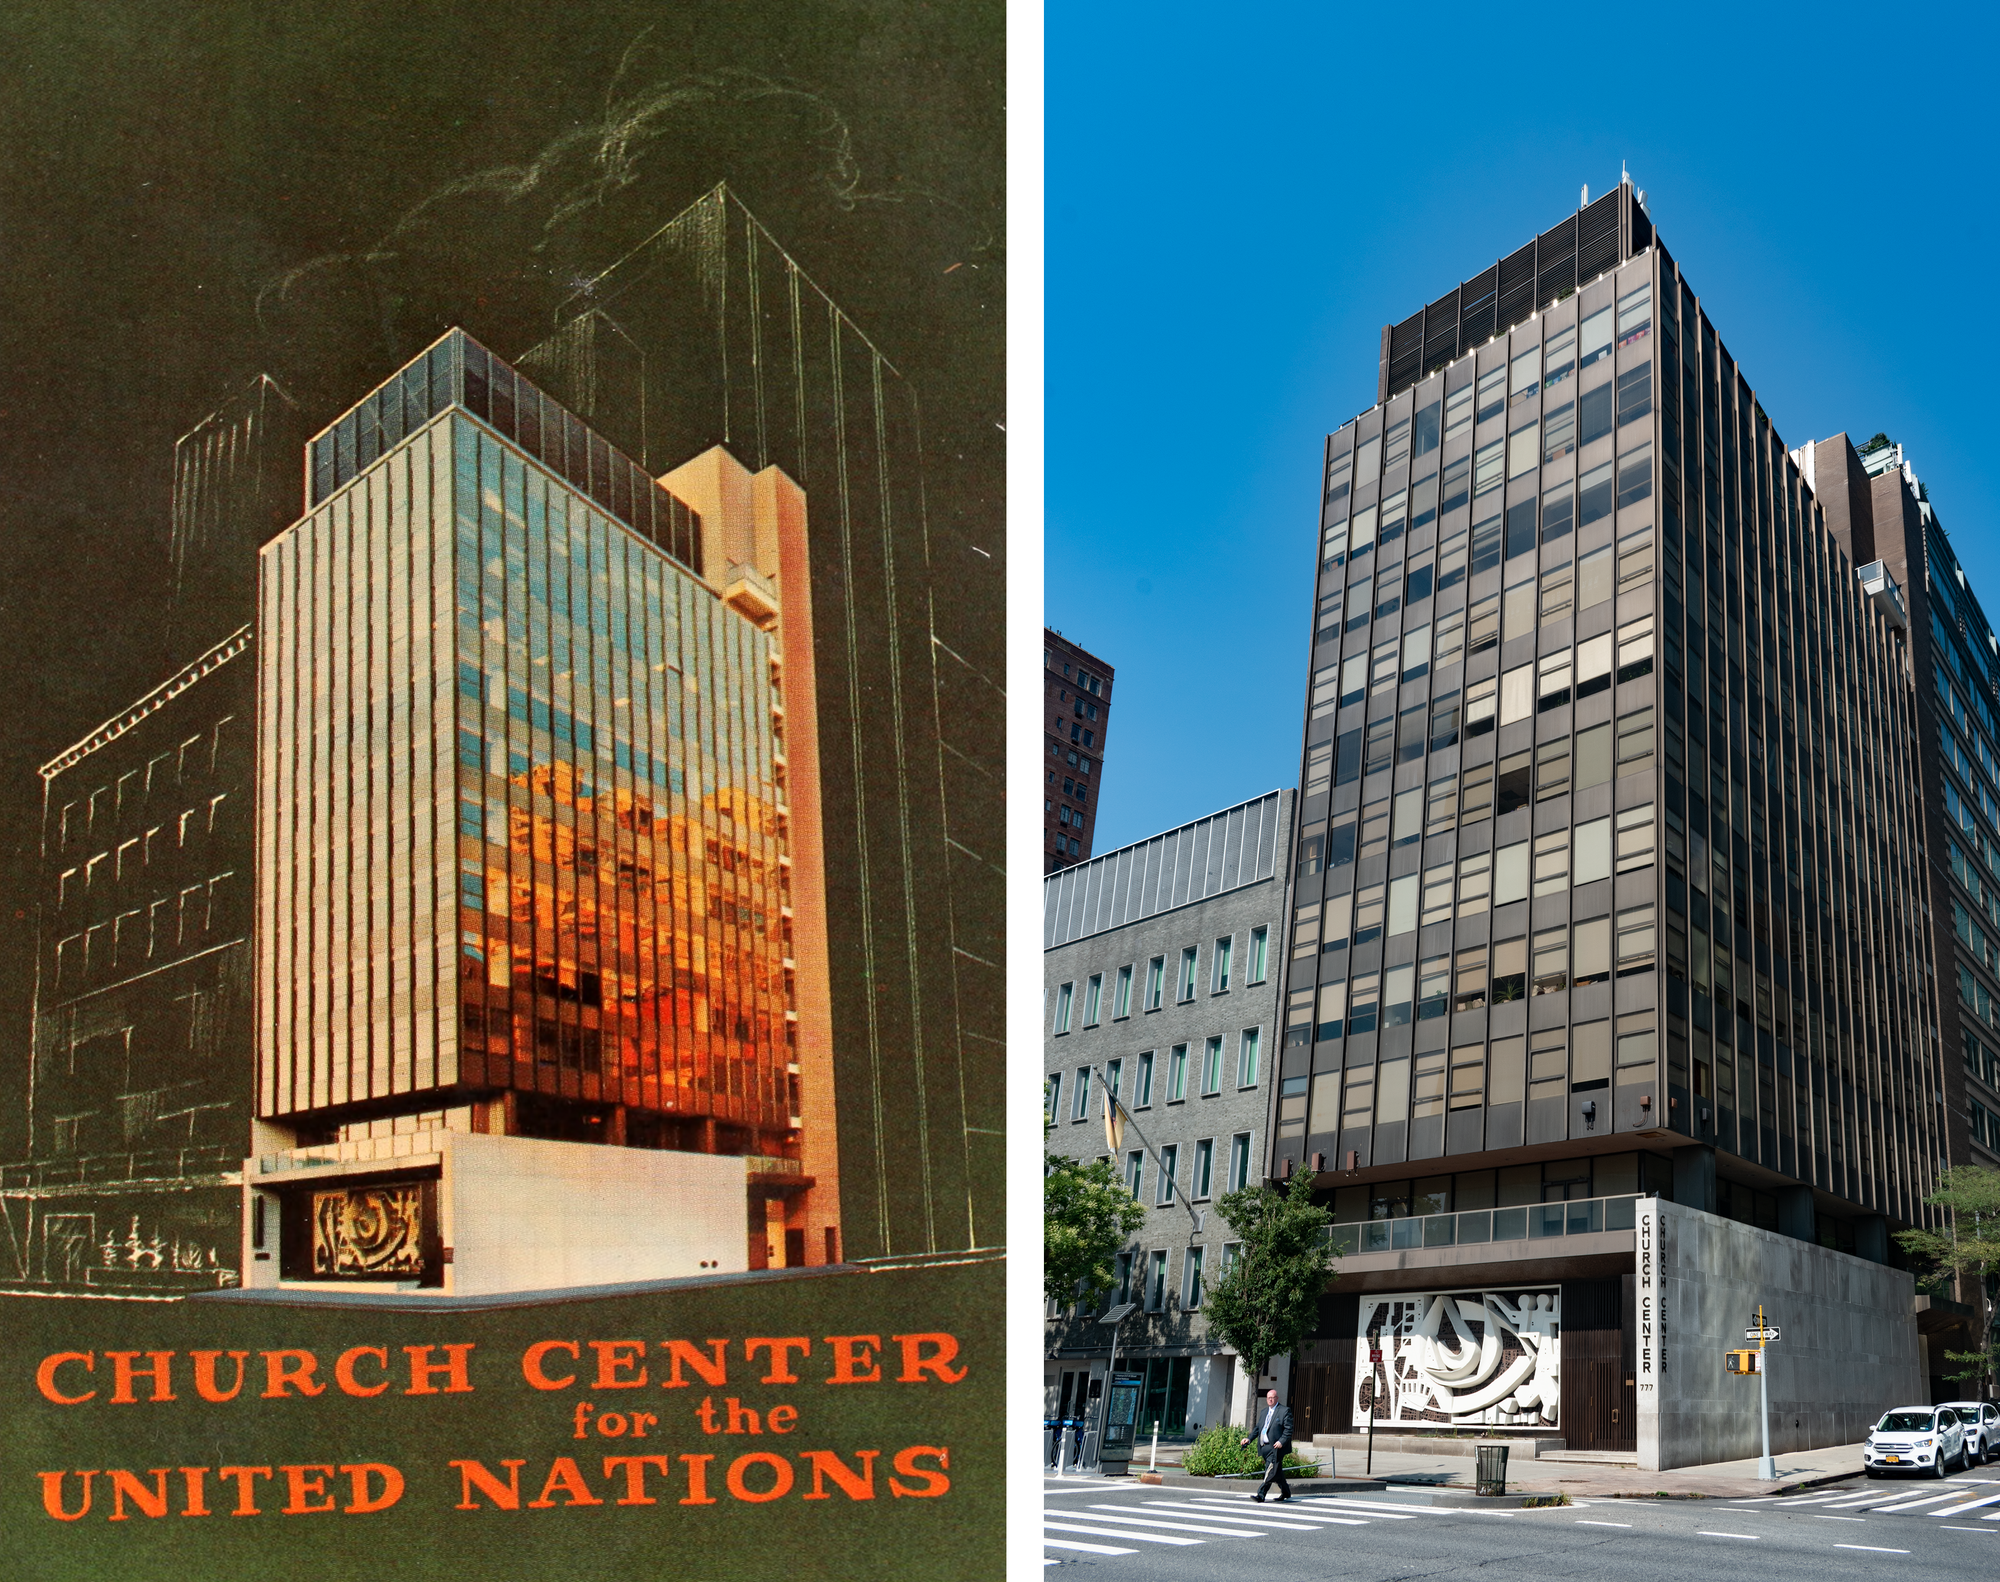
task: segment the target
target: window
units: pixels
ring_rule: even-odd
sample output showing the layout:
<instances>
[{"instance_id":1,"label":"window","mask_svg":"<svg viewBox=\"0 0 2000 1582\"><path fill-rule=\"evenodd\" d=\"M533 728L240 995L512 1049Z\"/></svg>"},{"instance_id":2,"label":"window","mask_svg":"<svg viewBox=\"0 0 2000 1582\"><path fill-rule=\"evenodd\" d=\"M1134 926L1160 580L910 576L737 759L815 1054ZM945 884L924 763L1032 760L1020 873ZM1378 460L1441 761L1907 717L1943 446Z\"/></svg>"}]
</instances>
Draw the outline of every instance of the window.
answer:
<instances>
[{"instance_id":1,"label":"window","mask_svg":"<svg viewBox=\"0 0 2000 1582\"><path fill-rule=\"evenodd\" d=\"M1654 866L1655 839L1654 805L1649 803L1639 807L1623 810L1616 815L1616 869L1621 873Z\"/></svg>"},{"instance_id":2,"label":"window","mask_svg":"<svg viewBox=\"0 0 2000 1582\"><path fill-rule=\"evenodd\" d=\"M1342 1092L1341 1127L1344 1132L1364 1130L1371 1126L1374 1112L1374 1067L1357 1067L1349 1070L1346 1074Z\"/></svg>"},{"instance_id":3,"label":"window","mask_svg":"<svg viewBox=\"0 0 2000 1582\"><path fill-rule=\"evenodd\" d=\"M1178 1002L1186 1002L1194 999L1197 961L1197 947L1189 946L1184 949L1181 956L1177 998Z\"/></svg>"},{"instance_id":4,"label":"window","mask_svg":"<svg viewBox=\"0 0 2000 1582\"><path fill-rule=\"evenodd\" d=\"M1656 960L1655 911L1651 902L1641 906L1622 910L1617 915L1616 946L1618 976L1653 970Z\"/></svg>"},{"instance_id":5,"label":"window","mask_svg":"<svg viewBox=\"0 0 2000 1582\"><path fill-rule=\"evenodd\" d=\"M1167 1103L1179 1102L1185 1099L1187 1079L1188 1045L1184 1043L1172 1047L1170 1055L1167 1088Z\"/></svg>"},{"instance_id":6,"label":"window","mask_svg":"<svg viewBox=\"0 0 2000 1582\"><path fill-rule=\"evenodd\" d=\"M1134 1090L1134 1108L1148 1108L1151 1103L1154 1059L1153 1051L1140 1053L1137 1059Z\"/></svg>"},{"instance_id":7,"label":"window","mask_svg":"<svg viewBox=\"0 0 2000 1582\"><path fill-rule=\"evenodd\" d=\"M1159 1150L1159 1176L1157 1187L1156 1202L1162 1206L1170 1204L1175 1200L1178 1156L1178 1144L1167 1144Z\"/></svg>"},{"instance_id":8,"label":"window","mask_svg":"<svg viewBox=\"0 0 2000 1582\"><path fill-rule=\"evenodd\" d=\"M1620 458L1618 464L1618 507L1623 508L1631 506L1649 497L1652 492L1652 455L1650 443L1641 445Z\"/></svg>"},{"instance_id":9,"label":"window","mask_svg":"<svg viewBox=\"0 0 2000 1582\"><path fill-rule=\"evenodd\" d=\"M1114 1002L1114 1019L1122 1019L1130 1015L1132 982L1134 969L1130 964L1120 968L1117 979Z\"/></svg>"},{"instance_id":10,"label":"window","mask_svg":"<svg viewBox=\"0 0 2000 1582\"><path fill-rule=\"evenodd\" d=\"M1148 1281L1147 1308L1152 1311L1160 1311L1165 1307L1167 1252L1160 1250L1150 1253L1150 1276Z\"/></svg>"},{"instance_id":11,"label":"window","mask_svg":"<svg viewBox=\"0 0 2000 1582\"><path fill-rule=\"evenodd\" d=\"M1569 932L1566 926L1559 925L1553 928L1536 931L1533 938L1530 978L1531 993L1537 996L1560 992L1568 986L1568 956Z\"/></svg>"},{"instance_id":12,"label":"window","mask_svg":"<svg viewBox=\"0 0 2000 1582\"><path fill-rule=\"evenodd\" d=\"M1086 981L1083 1026L1088 1027L1098 1025L1099 1016L1102 986L1102 974L1092 974Z\"/></svg>"},{"instance_id":13,"label":"window","mask_svg":"<svg viewBox=\"0 0 2000 1582\"><path fill-rule=\"evenodd\" d=\"M1612 309L1607 307L1582 320L1579 330L1579 368L1588 368L1601 359L1610 355L1613 337L1613 324Z\"/></svg>"},{"instance_id":14,"label":"window","mask_svg":"<svg viewBox=\"0 0 2000 1582\"><path fill-rule=\"evenodd\" d=\"M1123 1063L1122 1059L1111 1059L1106 1064L1105 1071L1106 1105L1108 1109L1121 1098L1121 1091Z\"/></svg>"},{"instance_id":15,"label":"window","mask_svg":"<svg viewBox=\"0 0 2000 1582\"><path fill-rule=\"evenodd\" d=\"M1465 691L1463 734L1469 738L1487 734L1494 729L1498 695L1498 678L1493 675L1468 682Z\"/></svg>"},{"instance_id":16,"label":"window","mask_svg":"<svg viewBox=\"0 0 2000 1582\"><path fill-rule=\"evenodd\" d=\"M1492 814L1494 785L1494 764L1489 762L1467 767L1463 773L1463 789L1458 821L1461 827L1486 819Z\"/></svg>"},{"instance_id":17,"label":"window","mask_svg":"<svg viewBox=\"0 0 2000 1582\"><path fill-rule=\"evenodd\" d=\"M1574 1045L1571 1057L1570 1092L1578 1093L1609 1089L1612 1049L1611 1026L1609 1020L1597 1020L1577 1025L1574 1030Z\"/></svg>"},{"instance_id":18,"label":"window","mask_svg":"<svg viewBox=\"0 0 2000 1582\"><path fill-rule=\"evenodd\" d=\"M1214 1146L1213 1139L1203 1139L1196 1144L1192 1167L1190 1185L1190 1197L1195 1201L1202 1201L1211 1197L1211 1181Z\"/></svg>"},{"instance_id":19,"label":"window","mask_svg":"<svg viewBox=\"0 0 2000 1582\"><path fill-rule=\"evenodd\" d=\"M1162 1001L1165 956L1156 956L1149 962L1147 979L1145 1008L1150 1011L1160 1009Z\"/></svg>"},{"instance_id":20,"label":"window","mask_svg":"<svg viewBox=\"0 0 2000 1582\"><path fill-rule=\"evenodd\" d=\"M1608 461L1580 476L1577 487L1579 525L1586 527L1610 515L1615 505L1614 463Z\"/></svg>"},{"instance_id":21,"label":"window","mask_svg":"<svg viewBox=\"0 0 2000 1582\"><path fill-rule=\"evenodd\" d=\"M1449 857L1445 856L1436 860L1422 871L1419 921L1424 926L1449 920L1452 914L1453 879L1454 871Z\"/></svg>"},{"instance_id":22,"label":"window","mask_svg":"<svg viewBox=\"0 0 2000 1582\"><path fill-rule=\"evenodd\" d=\"M1654 710L1649 706L1622 716L1617 722L1617 775L1622 776L1651 771L1654 746Z\"/></svg>"},{"instance_id":23,"label":"window","mask_svg":"<svg viewBox=\"0 0 2000 1582\"><path fill-rule=\"evenodd\" d=\"M1471 427L1473 407L1473 386L1469 383L1446 395L1445 403L1443 439L1455 439L1468 432Z\"/></svg>"},{"instance_id":24,"label":"window","mask_svg":"<svg viewBox=\"0 0 2000 1582\"><path fill-rule=\"evenodd\" d=\"M1516 405L1537 393L1540 387L1541 349L1538 344L1517 353L1510 362L1510 405Z\"/></svg>"},{"instance_id":25,"label":"window","mask_svg":"<svg viewBox=\"0 0 2000 1582\"><path fill-rule=\"evenodd\" d=\"M1223 1039L1220 1035L1212 1035L1206 1040L1202 1068L1202 1096L1212 1096L1220 1092L1221 1078Z\"/></svg>"},{"instance_id":26,"label":"window","mask_svg":"<svg viewBox=\"0 0 2000 1582\"><path fill-rule=\"evenodd\" d=\"M1653 616L1650 612L1640 618L1618 628L1618 679L1621 683L1651 673L1653 666Z\"/></svg>"},{"instance_id":27,"label":"window","mask_svg":"<svg viewBox=\"0 0 2000 1582\"><path fill-rule=\"evenodd\" d=\"M1202 1301L1204 1249L1200 1244L1190 1247L1185 1255L1182 1305L1185 1310L1198 1310Z\"/></svg>"},{"instance_id":28,"label":"window","mask_svg":"<svg viewBox=\"0 0 2000 1582\"><path fill-rule=\"evenodd\" d=\"M1073 995L1073 983L1066 982L1059 986L1053 1031L1057 1036L1069 1032Z\"/></svg>"},{"instance_id":29,"label":"window","mask_svg":"<svg viewBox=\"0 0 2000 1582\"><path fill-rule=\"evenodd\" d=\"M1612 831L1610 818L1603 818L1577 825L1574 831L1574 883L1579 886L1609 877L1612 870ZM1537 894L1542 893L1538 885Z\"/></svg>"},{"instance_id":30,"label":"window","mask_svg":"<svg viewBox=\"0 0 2000 1582\"><path fill-rule=\"evenodd\" d=\"M1488 987L1487 954L1484 945L1458 951L1453 962L1453 1001L1456 1009L1463 1011L1477 1009L1486 1005Z\"/></svg>"},{"instance_id":31,"label":"window","mask_svg":"<svg viewBox=\"0 0 2000 1582\"><path fill-rule=\"evenodd\" d=\"M1475 494L1483 494L1498 487L1505 479L1505 441L1495 440L1476 451L1473 460L1473 485Z\"/></svg>"},{"instance_id":32,"label":"window","mask_svg":"<svg viewBox=\"0 0 2000 1582\"><path fill-rule=\"evenodd\" d=\"M1058 1118L1059 1113L1062 1078L1060 1073L1052 1073L1047 1077L1045 1087L1045 1125L1053 1125Z\"/></svg>"},{"instance_id":33,"label":"window","mask_svg":"<svg viewBox=\"0 0 2000 1582\"><path fill-rule=\"evenodd\" d=\"M1261 984L1267 979L1268 927L1259 927L1251 931L1246 981L1251 984Z\"/></svg>"},{"instance_id":34,"label":"window","mask_svg":"<svg viewBox=\"0 0 2000 1582\"><path fill-rule=\"evenodd\" d=\"M1571 739L1560 737L1544 743L1537 749L1535 769L1536 779L1535 799L1538 803L1569 794L1571 783Z\"/></svg>"},{"instance_id":35,"label":"window","mask_svg":"<svg viewBox=\"0 0 2000 1582\"><path fill-rule=\"evenodd\" d=\"M1548 408L1544 417L1542 443L1544 464L1552 463L1570 454L1575 449L1575 407L1573 402L1564 401Z\"/></svg>"},{"instance_id":36,"label":"window","mask_svg":"<svg viewBox=\"0 0 2000 1582\"><path fill-rule=\"evenodd\" d=\"M1570 617L1573 609L1573 568L1570 562L1564 561L1547 567L1541 578L1539 592L1539 624L1543 628Z\"/></svg>"},{"instance_id":37,"label":"window","mask_svg":"<svg viewBox=\"0 0 2000 1582\"><path fill-rule=\"evenodd\" d=\"M1656 1059L1655 1028L1651 1011L1617 1018L1616 1061L1620 1069L1643 1065L1652 1065ZM1645 1080L1645 1073L1627 1075L1623 1080Z\"/></svg>"},{"instance_id":38,"label":"window","mask_svg":"<svg viewBox=\"0 0 2000 1582\"><path fill-rule=\"evenodd\" d=\"M1234 1136L1231 1140L1227 1185L1229 1191L1241 1190L1248 1185L1250 1177L1250 1155L1251 1133L1241 1133Z\"/></svg>"},{"instance_id":39,"label":"window","mask_svg":"<svg viewBox=\"0 0 2000 1582\"><path fill-rule=\"evenodd\" d=\"M1617 332L1619 346L1631 345L1647 337L1651 328L1650 299L1651 283L1645 282L1619 298Z\"/></svg>"},{"instance_id":40,"label":"window","mask_svg":"<svg viewBox=\"0 0 2000 1582\"><path fill-rule=\"evenodd\" d=\"M1653 563L1650 526L1643 530L1627 535L1618 541L1618 592L1622 595L1648 582L1652 577Z\"/></svg>"},{"instance_id":41,"label":"window","mask_svg":"<svg viewBox=\"0 0 2000 1582\"><path fill-rule=\"evenodd\" d=\"M1132 1197L1136 1200L1140 1199L1144 1164L1144 1150L1131 1150L1126 1156L1124 1178L1127 1189Z\"/></svg>"},{"instance_id":42,"label":"window","mask_svg":"<svg viewBox=\"0 0 2000 1582\"><path fill-rule=\"evenodd\" d=\"M1088 1116L1090 1089L1091 1068L1085 1067L1077 1070L1073 1086L1072 1109L1072 1122L1080 1122L1086 1120Z\"/></svg>"},{"instance_id":43,"label":"window","mask_svg":"<svg viewBox=\"0 0 2000 1582\"><path fill-rule=\"evenodd\" d=\"M1526 984L1527 942L1524 935L1495 942L1493 949L1491 991L1493 1004L1509 1003L1525 998Z\"/></svg>"},{"instance_id":44,"label":"window","mask_svg":"<svg viewBox=\"0 0 2000 1582\"><path fill-rule=\"evenodd\" d=\"M1563 1029L1557 1028L1533 1033L1530 1046L1528 1095L1531 1101L1563 1098L1568 1079L1567 1036Z\"/></svg>"},{"instance_id":45,"label":"window","mask_svg":"<svg viewBox=\"0 0 2000 1582\"><path fill-rule=\"evenodd\" d=\"M1607 915L1576 921L1573 930L1573 956L1572 981L1574 986L1581 987L1609 981L1611 974L1611 955L1612 941L1611 920Z\"/></svg>"},{"instance_id":46,"label":"window","mask_svg":"<svg viewBox=\"0 0 2000 1582\"><path fill-rule=\"evenodd\" d=\"M1616 384L1617 423L1621 427L1651 414L1650 387L1651 383L1650 360L1619 374Z\"/></svg>"},{"instance_id":47,"label":"window","mask_svg":"<svg viewBox=\"0 0 2000 1582\"><path fill-rule=\"evenodd\" d=\"M1424 815L1424 833L1431 836L1441 835L1455 827L1457 820L1457 775L1454 771L1431 779L1426 797Z\"/></svg>"},{"instance_id":48,"label":"window","mask_svg":"<svg viewBox=\"0 0 2000 1582\"><path fill-rule=\"evenodd\" d=\"M1570 700L1573 677L1573 651L1565 646L1539 660L1537 670L1536 695L1538 713L1566 705Z\"/></svg>"},{"instance_id":49,"label":"window","mask_svg":"<svg viewBox=\"0 0 2000 1582\"><path fill-rule=\"evenodd\" d=\"M1229 991L1233 939L1233 935L1218 938L1215 942L1212 958L1211 979L1212 992L1219 993Z\"/></svg>"},{"instance_id":50,"label":"window","mask_svg":"<svg viewBox=\"0 0 2000 1582\"><path fill-rule=\"evenodd\" d=\"M1481 424L1501 414L1505 407L1506 369L1503 365L1492 368L1480 377L1477 387L1476 421Z\"/></svg>"},{"instance_id":51,"label":"window","mask_svg":"<svg viewBox=\"0 0 2000 1582\"><path fill-rule=\"evenodd\" d=\"M1409 417L1403 417L1389 424L1383 436L1383 455L1382 464L1385 470L1392 469L1407 461L1409 455L1411 423Z\"/></svg>"},{"instance_id":52,"label":"window","mask_svg":"<svg viewBox=\"0 0 2000 1582\"><path fill-rule=\"evenodd\" d=\"M1441 1050L1418 1053L1411 1064L1411 1119L1423 1119L1443 1115L1445 1100L1446 1052Z\"/></svg>"}]
</instances>

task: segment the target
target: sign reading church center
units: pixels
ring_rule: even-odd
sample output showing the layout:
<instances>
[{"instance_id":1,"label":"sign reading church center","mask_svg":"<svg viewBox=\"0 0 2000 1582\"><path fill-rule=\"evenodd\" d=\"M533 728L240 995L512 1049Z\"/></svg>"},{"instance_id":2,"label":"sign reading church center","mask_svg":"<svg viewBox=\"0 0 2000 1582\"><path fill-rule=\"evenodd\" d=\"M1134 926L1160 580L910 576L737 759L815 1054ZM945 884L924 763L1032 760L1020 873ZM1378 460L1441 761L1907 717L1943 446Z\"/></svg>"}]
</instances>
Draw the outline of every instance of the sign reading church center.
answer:
<instances>
[{"instance_id":1,"label":"sign reading church center","mask_svg":"<svg viewBox=\"0 0 2000 1582\"><path fill-rule=\"evenodd\" d=\"M946 1268L804 1270L544 1301L369 1306L224 1296L164 1305L9 1298L0 1312L0 1392L12 1430L0 1450L0 1512L15 1576L267 1576L276 1550L293 1578L352 1577L360 1554L371 1577L433 1576L439 1538L480 1577L655 1576L666 1545L697 1545L717 1576L919 1575L952 1533L994 1529L1003 1481L989 1424L999 1413L1001 1260L975 1257ZM810 1308L811 1327L772 1320Z\"/></svg>"}]
</instances>

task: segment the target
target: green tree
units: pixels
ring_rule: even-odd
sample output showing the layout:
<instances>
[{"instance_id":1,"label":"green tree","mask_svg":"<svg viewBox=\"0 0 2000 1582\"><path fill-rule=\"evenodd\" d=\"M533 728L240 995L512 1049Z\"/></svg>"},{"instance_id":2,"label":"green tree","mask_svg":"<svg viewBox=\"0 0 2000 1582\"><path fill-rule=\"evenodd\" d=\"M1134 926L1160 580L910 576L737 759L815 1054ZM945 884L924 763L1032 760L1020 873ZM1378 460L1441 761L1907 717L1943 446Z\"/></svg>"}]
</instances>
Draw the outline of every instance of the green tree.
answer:
<instances>
[{"instance_id":1,"label":"green tree","mask_svg":"<svg viewBox=\"0 0 2000 1582\"><path fill-rule=\"evenodd\" d=\"M1948 1222L1941 1228L1917 1228L1897 1233L1897 1238L1919 1273L1920 1285L1937 1294L1949 1283L1961 1292L1981 1292L1988 1278L2000 1270L2000 1170L1968 1165L1950 1168L1940 1174L1937 1189L1924 1200L1948 1211ZM1946 1352L1947 1359L1958 1367L1945 1375L1970 1385L1986 1380L2000 1357L1992 1347L1984 1350Z\"/></svg>"},{"instance_id":2,"label":"green tree","mask_svg":"<svg viewBox=\"0 0 2000 1582\"><path fill-rule=\"evenodd\" d=\"M1083 1161L1045 1154L1044 1230L1045 1234L1045 1299L1063 1306L1078 1300L1089 1302L1110 1288L1113 1277L1113 1258L1144 1219L1144 1211L1104 1160Z\"/></svg>"},{"instance_id":3,"label":"green tree","mask_svg":"<svg viewBox=\"0 0 2000 1582\"><path fill-rule=\"evenodd\" d=\"M1262 1373L1271 1358L1289 1353L1317 1328L1319 1299L1336 1266L1327 1235L1331 1212L1312 1203L1311 1172L1297 1172L1287 1189L1264 1183L1228 1194L1218 1201L1217 1210L1242 1244L1236 1261L1208 1285L1203 1299L1210 1329L1242 1358L1254 1377Z\"/></svg>"}]
</instances>

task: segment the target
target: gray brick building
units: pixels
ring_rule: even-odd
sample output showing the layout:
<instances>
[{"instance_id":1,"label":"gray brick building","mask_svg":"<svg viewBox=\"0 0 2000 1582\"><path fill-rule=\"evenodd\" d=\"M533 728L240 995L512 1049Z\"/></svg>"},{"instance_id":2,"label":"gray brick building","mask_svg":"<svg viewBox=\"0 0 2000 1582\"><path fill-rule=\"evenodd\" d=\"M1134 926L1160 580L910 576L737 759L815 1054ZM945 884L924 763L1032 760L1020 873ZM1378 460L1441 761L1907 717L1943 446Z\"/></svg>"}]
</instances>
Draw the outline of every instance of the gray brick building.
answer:
<instances>
[{"instance_id":1,"label":"gray brick building","mask_svg":"<svg viewBox=\"0 0 2000 1582\"><path fill-rule=\"evenodd\" d=\"M1274 1045L1295 791L1284 788L1063 870L1045 880L1045 1113L1050 1154L1085 1159L1110 1156L1103 1112L1108 1085L1130 1114L1114 1166L1147 1210L1145 1221L1118 1260L1118 1286L1101 1305L1047 1315L1046 1410L1064 1416L1093 1404L1109 1361L1110 1330L1096 1321L1106 1307L1129 1300L1141 1307L1120 1330L1118 1366L1146 1377L1140 1424L1179 1434L1240 1414L1249 1391L1235 1360L1208 1331L1201 1312L1201 1288L1234 1252L1214 1200L1261 1175Z\"/></svg>"}]
</instances>

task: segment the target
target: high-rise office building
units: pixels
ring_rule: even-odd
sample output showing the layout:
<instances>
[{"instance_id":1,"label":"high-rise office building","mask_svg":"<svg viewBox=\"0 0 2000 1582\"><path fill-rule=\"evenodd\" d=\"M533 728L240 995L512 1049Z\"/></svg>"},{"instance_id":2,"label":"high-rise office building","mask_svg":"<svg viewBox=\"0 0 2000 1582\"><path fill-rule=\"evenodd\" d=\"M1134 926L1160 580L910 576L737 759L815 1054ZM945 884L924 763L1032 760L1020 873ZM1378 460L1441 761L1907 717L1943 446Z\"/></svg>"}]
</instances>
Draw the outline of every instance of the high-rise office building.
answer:
<instances>
[{"instance_id":1,"label":"high-rise office building","mask_svg":"<svg viewBox=\"0 0 2000 1582\"><path fill-rule=\"evenodd\" d=\"M829 1073L800 1065L791 946L797 903L821 930L817 877L794 872L786 707L813 708L783 664L779 561L804 524L804 497L777 472L755 480L710 461L717 493L740 493L737 543L461 331L450 332L312 441L308 514L263 548L260 587L257 1104L261 1136L246 1178L249 1284L383 1279L464 1291L567 1285L836 1258L837 1220L803 1168L801 1089L825 1092Z\"/></svg>"},{"instance_id":2,"label":"high-rise office building","mask_svg":"<svg viewBox=\"0 0 2000 1582\"><path fill-rule=\"evenodd\" d=\"M1273 1174L1316 1170L1350 1253L1294 1387L1309 1420L1348 1425L1372 1371L1389 1416L1563 1433L1571 1447L1637 1448L1644 1465L1676 1465L1736 1441L1697 1371L1714 1308L1749 1308L1773 1256L1791 1259L1784 1304L1806 1331L1781 1438L1800 1445L1858 1432L1872 1400L1923 1387L1924 1348L1887 1232L1938 1218L1922 1201L1947 1159L1910 653L1898 619L1856 565L1627 183L1384 334L1376 406L1327 440ZM1526 1365L1427 1376L1407 1337L1449 1332L1453 1357L1470 1337L1503 1335Z\"/></svg>"},{"instance_id":3,"label":"high-rise office building","mask_svg":"<svg viewBox=\"0 0 2000 1582\"><path fill-rule=\"evenodd\" d=\"M1895 622L1907 627L1927 834L1926 864L1932 898L1946 1113L1951 1126L1949 1162L2000 1166L2000 899L2000 770L1995 719L2000 710L2000 646L1920 479L1900 446L1879 435L1860 453L1844 434L1803 447L1796 456L1825 506L1828 525Z\"/></svg>"},{"instance_id":4,"label":"high-rise office building","mask_svg":"<svg viewBox=\"0 0 2000 1582\"><path fill-rule=\"evenodd\" d=\"M1044 632L1045 801L1044 858L1047 872L1090 858L1114 673L1112 666L1047 627Z\"/></svg>"},{"instance_id":5,"label":"high-rise office building","mask_svg":"<svg viewBox=\"0 0 2000 1582\"><path fill-rule=\"evenodd\" d=\"M727 187L716 187L572 295L550 336L518 359L521 370L655 475L722 446L754 474L776 466L814 500L804 531L813 622L811 642L828 920L844 947L824 980L839 1107L839 1189L845 1255L866 1259L1003 1243L1004 1054L1003 571L985 546L998 525L952 516L928 495L919 395L890 358ZM787 648L794 678L802 660L794 641Z\"/></svg>"}]
</instances>

